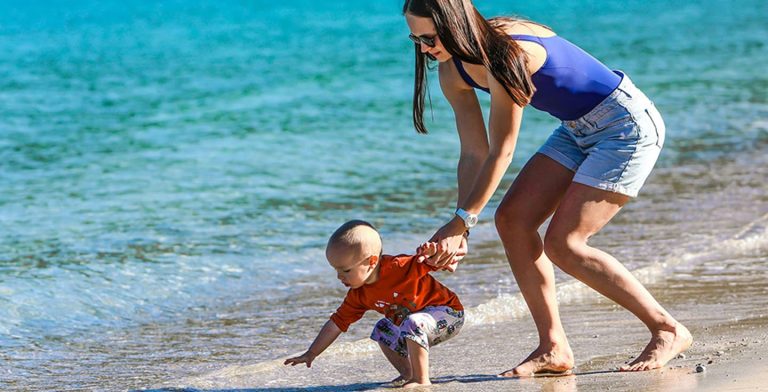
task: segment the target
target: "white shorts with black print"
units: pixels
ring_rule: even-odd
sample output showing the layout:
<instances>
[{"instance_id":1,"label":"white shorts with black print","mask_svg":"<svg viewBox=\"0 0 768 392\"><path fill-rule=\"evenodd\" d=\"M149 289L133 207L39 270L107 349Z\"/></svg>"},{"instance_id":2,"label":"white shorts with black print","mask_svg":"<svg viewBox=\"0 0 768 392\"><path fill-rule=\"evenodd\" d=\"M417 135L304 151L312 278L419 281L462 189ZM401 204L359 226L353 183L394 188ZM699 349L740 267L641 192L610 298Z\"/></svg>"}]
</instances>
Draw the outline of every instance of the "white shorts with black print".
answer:
<instances>
[{"instance_id":1,"label":"white shorts with black print","mask_svg":"<svg viewBox=\"0 0 768 392\"><path fill-rule=\"evenodd\" d=\"M464 323L464 311L458 311L446 306L427 306L423 310L410 314L398 327L389 318L383 318L377 322L371 335L371 339L381 343L404 357L408 357L406 339L410 339L426 349L445 341L457 335Z\"/></svg>"}]
</instances>

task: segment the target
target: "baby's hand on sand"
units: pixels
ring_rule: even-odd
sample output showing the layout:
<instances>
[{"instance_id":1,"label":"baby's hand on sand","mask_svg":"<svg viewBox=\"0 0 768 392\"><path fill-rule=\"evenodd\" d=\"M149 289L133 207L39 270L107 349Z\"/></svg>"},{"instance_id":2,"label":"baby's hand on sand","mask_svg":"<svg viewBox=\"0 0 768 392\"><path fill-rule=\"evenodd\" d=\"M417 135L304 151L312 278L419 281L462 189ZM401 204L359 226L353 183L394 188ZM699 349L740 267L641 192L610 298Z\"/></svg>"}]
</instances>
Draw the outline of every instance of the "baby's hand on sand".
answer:
<instances>
[{"instance_id":1,"label":"baby's hand on sand","mask_svg":"<svg viewBox=\"0 0 768 392\"><path fill-rule=\"evenodd\" d=\"M306 363L307 368L311 367L311 364L315 357L314 355L309 352L306 352L300 356L291 358L285 360L284 365L290 365L294 366L301 363Z\"/></svg>"}]
</instances>

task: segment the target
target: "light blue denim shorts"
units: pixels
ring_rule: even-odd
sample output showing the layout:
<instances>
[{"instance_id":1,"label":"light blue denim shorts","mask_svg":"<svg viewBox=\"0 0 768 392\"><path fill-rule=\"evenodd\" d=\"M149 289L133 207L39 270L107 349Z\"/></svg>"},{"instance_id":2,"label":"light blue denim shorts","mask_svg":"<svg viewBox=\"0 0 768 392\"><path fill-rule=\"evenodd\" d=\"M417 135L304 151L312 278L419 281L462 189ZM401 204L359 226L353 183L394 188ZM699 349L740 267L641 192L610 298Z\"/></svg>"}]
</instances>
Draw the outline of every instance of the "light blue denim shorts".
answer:
<instances>
[{"instance_id":1,"label":"light blue denim shorts","mask_svg":"<svg viewBox=\"0 0 768 392\"><path fill-rule=\"evenodd\" d=\"M646 180L657 160L664 142L665 134L665 126L662 117L650 99L638 89L626 75L619 71L613 71L622 77L620 85L607 97L587 114L576 120L564 121L552 134L538 152L551 158L575 173L573 181L592 187L635 197Z\"/></svg>"}]
</instances>

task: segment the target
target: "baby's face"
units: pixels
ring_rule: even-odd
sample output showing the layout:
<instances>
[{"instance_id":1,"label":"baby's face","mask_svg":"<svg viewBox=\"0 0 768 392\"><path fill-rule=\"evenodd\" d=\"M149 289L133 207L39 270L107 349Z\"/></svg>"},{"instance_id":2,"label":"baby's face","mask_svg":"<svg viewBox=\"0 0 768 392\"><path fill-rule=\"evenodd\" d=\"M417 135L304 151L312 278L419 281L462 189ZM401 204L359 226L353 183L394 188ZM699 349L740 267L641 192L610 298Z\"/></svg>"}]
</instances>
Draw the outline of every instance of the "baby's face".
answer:
<instances>
[{"instance_id":1,"label":"baby's face","mask_svg":"<svg viewBox=\"0 0 768 392\"><path fill-rule=\"evenodd\" d=\"M337 272L337 277L346 287L353 288L358 288L364 285L371 275L374 270L376 260L371 260L377 256L370 256L366 257L355 252L344 252L343 250L330 248L326 253L329 263Z\"/></svg>"}]
</instances>

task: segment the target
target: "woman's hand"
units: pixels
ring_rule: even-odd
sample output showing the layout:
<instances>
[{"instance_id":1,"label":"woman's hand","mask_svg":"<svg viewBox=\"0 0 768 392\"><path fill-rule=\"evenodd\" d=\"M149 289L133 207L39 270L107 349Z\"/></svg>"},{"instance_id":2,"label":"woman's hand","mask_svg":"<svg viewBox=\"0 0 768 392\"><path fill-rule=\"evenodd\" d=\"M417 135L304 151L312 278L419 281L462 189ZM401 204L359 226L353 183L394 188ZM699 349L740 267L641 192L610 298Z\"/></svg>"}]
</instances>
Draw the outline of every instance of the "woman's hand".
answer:
<instances>
[{"instance_id":1,"label":"woman's hand","mask_svg":"<svg viewBox=\"0 0 768 392\"><path fill-rule=\"evenodd\" d=\"M441 268L437 268L434 270L448 271L452 273L455 272L458 266L458 262L462 260L466 256L468 249L468 243L466 237L465 237L460 246L457 253L454 255L453 260ZM436 254L438 244L434 242L427 242L422 244L418 247L416 252L417 256L423 256L422 261Z\"/></svg>"},{"instance_id":2,"label":"woman's hand","mask_svg":"<svg viewBox=\"0 0 768 392\"><path fill-rule=\"evenodd\" d=\"M417 259L418 262L423 262L438 269L445 267L447 265L460 260L466 255L468 247L464 233L467 231L461 218L455 217L436 232L429 241L436 243L436 248L431 256L420 255Z\"/></svg>"}]
</instances>

